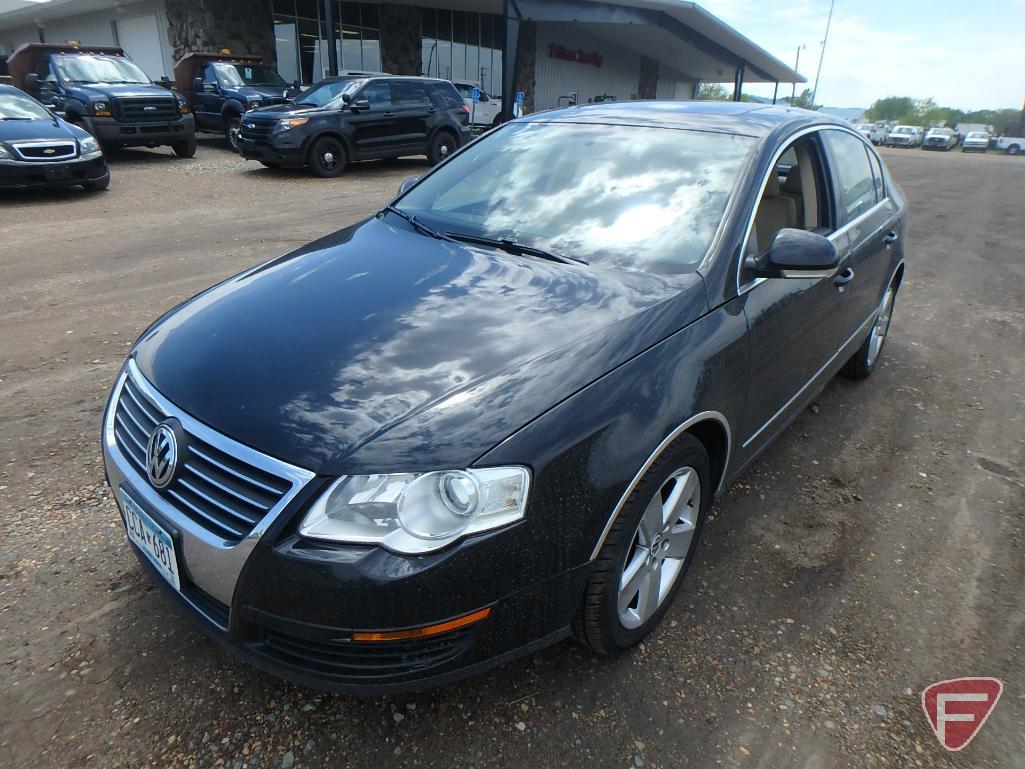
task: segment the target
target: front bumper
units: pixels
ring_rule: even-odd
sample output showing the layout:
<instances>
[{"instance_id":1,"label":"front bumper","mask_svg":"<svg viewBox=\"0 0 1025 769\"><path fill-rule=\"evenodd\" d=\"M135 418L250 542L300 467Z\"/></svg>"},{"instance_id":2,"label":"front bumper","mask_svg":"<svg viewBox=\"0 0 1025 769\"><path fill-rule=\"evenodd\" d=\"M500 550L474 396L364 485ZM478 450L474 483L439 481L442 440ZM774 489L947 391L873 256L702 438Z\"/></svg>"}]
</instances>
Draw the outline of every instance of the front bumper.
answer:
<instances>
[{"instance_id":1,"label":"front bumper","mask_svg":"<svg viewBox=\"0 0 1025 769\"><path fill-rule=\"evenodd\" d=\"M131 547L156 580L203 630L220 644L262 670L306 686L350 694L372 694L404 691L442 684L482 670L565 637L590 571L589 563L548 576L523 556L523 530L507 529L477 536L439 553L415 557L398 556L380 548L330 545L303 540L294 531L302 513L331 480L296 474L295 489L248 536L235 544L219 540L183 513L171 497L151 486L115 431L121 393L126 378L168 416L179 420L186 433L225 453L240 450L229 438L219 437L160 397L130 361L115 387L104 418L104 459L108 482L118 499L125 492L173 538L179 561L180 592L164 580L134 543ZM353 631L392 631L426 627L485 609L492 609L487 619L459 629L414 640L354 642Z\"/></svg>"},{"instance_id":2,"label":"front bumper","mask_svg":"<svg viewBox=\"0 0 1025 769\"><path fill-rule=\"evenodd\" d=\"M102 157L89 160L78 158L57 163L23 162L0 162L0 189L18 189L40 187L65 187L85 184L100 181L109 174L105 161Z\"/></svg>"},{"instance_id":3,"label":"front bumper","mask_svg":"<svg viewBox=\"0 0 1025 769\"><path fill-rule=\"evenodd\" d=\"M975 151L984 152L988 150L989 146L988 144L973 144L963 143L961 148L965 151Z\"/></svg>"},{"instance_id":4,"label":"front bumper","mask_svg":"<svg viewBox=\"0 0 1025 769\"><path fill-rule=\"evenodd\" d=\"M289 137L279 142L277 137L273 137L269 140L256 141L241 135L239 139L239 153L243 158L286 167L302 167L306 165L306 152L301 139L293 139Z\"/></svg>"},{"instance_id":5,"label":"front bumper","mask_svg":"<svg viewBox=\"0 0 1025 769\"><path fill-rule=\"evenodd\" d=\"M82 119L87 129L103 144L109 146L159 146L173 144L191 139L195 134L195 117L191 114L187 114L175 121L148 123L130 123L120 122L113 118L101 117L91 117Z\"/></svg>"}]
</instances>

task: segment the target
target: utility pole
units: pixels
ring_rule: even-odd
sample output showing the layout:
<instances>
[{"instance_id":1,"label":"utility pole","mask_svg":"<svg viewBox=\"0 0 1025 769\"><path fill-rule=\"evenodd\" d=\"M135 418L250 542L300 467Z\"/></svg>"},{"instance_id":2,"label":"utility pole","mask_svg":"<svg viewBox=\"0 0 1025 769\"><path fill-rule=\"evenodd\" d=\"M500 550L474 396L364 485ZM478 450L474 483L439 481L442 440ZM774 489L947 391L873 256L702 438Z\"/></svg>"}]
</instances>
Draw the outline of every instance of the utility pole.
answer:
<instances>
[{"instance_id":1,"label":"utility pole","mask_svg":"<svg viewBox=\"0 0 1025 769\"><path fill-rule=\"evenodd\" d=\"M797 50L795 66L795 72L799 70L799 66L801 54L802 49L806 48L806 44L802 44L798 46ZM796 100L796 91L797 83L794 81L792 91L792 97L791 106Z\"/></svg>"},{"instance_id":2,"label":"utility pole","mask_svg":"<svg viewBox=\"0 0 1025 769\"><path fill-rule=\"evenodd\" d=\"M828 15L826 29L824 38L822 42L822 46L815 80L812 93L811 105L811 109L815 108L817 92L822 65L830 31L831 21L835 6L835 0L831 0L830 10Z\"/></svg>"}]
</instances>

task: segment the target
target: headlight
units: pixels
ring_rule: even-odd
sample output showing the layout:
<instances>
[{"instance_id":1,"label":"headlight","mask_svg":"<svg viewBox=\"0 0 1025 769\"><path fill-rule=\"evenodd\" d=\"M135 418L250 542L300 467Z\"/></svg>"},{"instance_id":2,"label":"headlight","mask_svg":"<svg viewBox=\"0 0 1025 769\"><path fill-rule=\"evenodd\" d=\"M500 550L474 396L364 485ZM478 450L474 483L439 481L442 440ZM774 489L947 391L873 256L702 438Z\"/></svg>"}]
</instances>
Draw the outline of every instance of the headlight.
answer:
<instances>
[{"instance_id":1,"label":"headlight","mask_svg":"<svg viewBox=\"0 0 1025 769\"><path fill-rule=\"evenodd\" d=\"M191 111L189 104L183 101L178 103L180 114L189 114Z\"/></svg>"},{"instance_id":2,"label":"headlight","mask_svg":"<svg viewBox=\"0 0 1025 769\"><path fill-rule=\"evenodd\" d=\"M304 537L342 543L379 545L397 553L416 554L438 550L464 536L505 526L524 517L530 478L528 470L522 466L410 474L348 476L340 478L316 501L300 525L299 534Z\"/></svg>"},{"instance_id":3,"label":"headlight","mask_svg":"<svg viewBox=\"0 0 1025 769\"><path fill-rule=\"evenodd\" d=\"M96 101L91 103L91 108L94 115L99 116L111 116L109 105L106 101Z\"/></svg>"},{"instance_id":4,"label":"headlight","mask_svg":"<svg viewBox=\"0 0 1025 769\"><path fill-rule=\"evenodd\" d=\"M79 141L80 154L84 156L101 152L100 146L97 140L93 137L87 137Z\"/></svg>"},{"instance_id":5,"label":"headlight","mask_svg":"<svg viewBox=\"0 0 1025 769\"><path fill-rule=\"evenodd\" d=\"M305 117L299 118L288 118L279 120L276 126L275 130L282 131L288 130L292 128L304 125L309 122L309 118Z\"/></svg>"},{"instance_id":6,"label":"headlight","mask_svg":"<svg viewBox=\"0 0 1025 769\"><path fill-rule=\"evenodd\" d=\"M12 159L12 157L9 151L4 147L0 144L0 160Z\"/></svg>"}]
</instances>

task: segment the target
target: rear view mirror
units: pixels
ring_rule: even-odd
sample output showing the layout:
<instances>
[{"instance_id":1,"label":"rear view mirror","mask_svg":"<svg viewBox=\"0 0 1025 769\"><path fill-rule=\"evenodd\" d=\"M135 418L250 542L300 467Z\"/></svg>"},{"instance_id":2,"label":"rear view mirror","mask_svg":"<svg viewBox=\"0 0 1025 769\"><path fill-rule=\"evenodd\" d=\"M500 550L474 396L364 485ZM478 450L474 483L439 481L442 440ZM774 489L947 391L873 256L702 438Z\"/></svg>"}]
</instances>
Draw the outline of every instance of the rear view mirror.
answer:
<instances>
[{"instance_id":1,"label":"rear view mirror","mask_svg":"<svg viewBox=\"0 0 1025 769\"><path fill-rule=\"evenodd\" d=\"M413 187L414 185L420 181L421 176L412 176L405 179L401 184L399 190L399 195L403 194Z\"/></svg>"},{"instance_id":2,"label":"rear view mirror","mask_svg":"<svg viewBox=\"0 0 1025 769\"><path fill-rule=\"evenodd\" d=\"M834 274L839 267L840 257L835 245L826 237L804 230L785 228L777 233L769 249L758 257L750 257L744 265L759 277L774 278L809 278L828 277Z\"/></svg>"}]
</instances>

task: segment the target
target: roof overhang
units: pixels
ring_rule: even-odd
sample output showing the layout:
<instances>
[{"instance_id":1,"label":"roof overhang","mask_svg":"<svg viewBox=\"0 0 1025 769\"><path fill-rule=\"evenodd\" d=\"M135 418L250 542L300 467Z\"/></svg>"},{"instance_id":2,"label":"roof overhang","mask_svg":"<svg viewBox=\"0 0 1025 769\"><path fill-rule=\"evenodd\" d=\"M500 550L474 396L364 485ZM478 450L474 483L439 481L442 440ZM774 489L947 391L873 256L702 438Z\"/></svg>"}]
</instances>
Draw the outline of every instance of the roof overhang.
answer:
<instances>
[{"instance_id":1,"label":"roof overhang","mask_svg":"<svg viewBox=\"0 0 1025 769\"><path fill-rule=\"evenodd\" d=\"M142 0L0 0L0 30L29 26L41 23L45 26L46 22L72 15L107 10L120 12L126 7Z\"/></svg>"}]
</instances>

